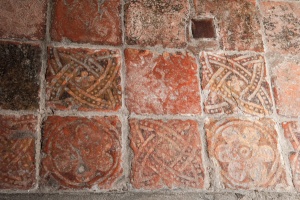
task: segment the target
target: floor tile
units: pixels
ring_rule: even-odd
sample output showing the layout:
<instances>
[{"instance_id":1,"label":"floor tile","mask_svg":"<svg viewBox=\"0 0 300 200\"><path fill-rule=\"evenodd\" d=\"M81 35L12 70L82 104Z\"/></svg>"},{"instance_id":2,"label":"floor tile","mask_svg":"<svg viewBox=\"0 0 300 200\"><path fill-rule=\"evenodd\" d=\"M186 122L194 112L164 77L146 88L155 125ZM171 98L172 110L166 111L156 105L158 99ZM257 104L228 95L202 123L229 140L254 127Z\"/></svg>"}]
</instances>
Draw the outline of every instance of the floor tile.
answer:
<instances>
[{"instance_id":1,"label":"floor tile","mask_svg":"<svg viewBox=\"0 0 300 200\"><path fill-rule=\"evenodd\" d=\"M26 115L21 117L13 116L0 116L0 189L18 189L25 190L32 189L36 182L35 173L35 143L37 120L36 116L30 115Z\"/></svg>"},{"instance_id":2,"label":"floor tile","mask_svg":"<svg viewBox=\"0 0 300 200\"><path fill-rule=\"evenodd\" d=\"M201 112L200 107L200 99L199 88L198 71L195 58L188 53L169 53L165 52L162 54L145 50L141 50L127 49L125 52L126 68L126 103L129 111L138 114L198 114Z\"/></svg>"},{"instance_id":3,"label":"floor tile","mask_svg":"<svg viewBox=\"0 0 300 200\"><path fill-rule=\"evenodd\" d=\"M112 189L114 181L122 175L121 162L121 124L117 117L94 117L90 118L70 117L64 117L52 116L47 118L44 124L43 139L42 179L41 183L42 187L51 189L90 188L96 185L101 189Z\"/></svg>"},{"instance_id":4,"label":"floor tile","mask_svg":"<svg viewBox=\"0 0 300 200\"><path fill-rule=\"evenodd\" d=\"M130 122L131 142L130 144L134 154L132 165L131 180L132 183L135 188L144 189L158 189L163 187L174 188L203 188L204 182L204 173L202 161L200 135L197 122L192 120L188 120L184 121L180 120L170 120L166 121L146 119L145 120L131 119Z\"/></svg>"},{"instance_id":5,"label":"floor tile","mask_svg":"<svg viewBox=\"0 0 300 200\"><path fill-rule=\"evenodd\" d=\"M51 109L64 110L98 111L117 111L121 106L121 88L120 84L121 80L120 76L121 60L119 51L115 50L95 50L79 48L78 49L64 48L57 48L49 47L48 49L49 55L47 72L46 76L47 82L47 104Z\"/></svg>"}]
</instances>

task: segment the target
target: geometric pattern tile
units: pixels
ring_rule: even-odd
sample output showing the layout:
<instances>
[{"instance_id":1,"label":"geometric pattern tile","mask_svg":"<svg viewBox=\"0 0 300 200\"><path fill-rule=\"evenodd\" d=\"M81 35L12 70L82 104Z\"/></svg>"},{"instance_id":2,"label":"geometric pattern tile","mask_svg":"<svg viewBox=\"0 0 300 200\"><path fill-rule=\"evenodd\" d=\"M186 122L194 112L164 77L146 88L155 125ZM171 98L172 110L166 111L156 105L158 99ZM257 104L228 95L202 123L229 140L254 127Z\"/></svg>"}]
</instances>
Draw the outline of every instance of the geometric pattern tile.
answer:
<instances>
[{"instance_id":1,"label":"geometric pattern tile","mask_svg":"<svg viewBox=\"0 0 300 200\"><path fill-rule=\"evenodd\" d=\"M266 80L265 63L263 57L259 55L258 56L238 55L224 55L202 52L200 58L203 69L202 70L202 85L204 92L209 93L205 102L205 112L209 114L224 113L228 114L235 113L240 110L241 111L253 115L262 116L272 114L272 101L270 97L269 85Z\"/></svg>"},{"instance_id":2,"label":"geometric pattern tile","mask_svg":"<svg viewBox=\"0 0 300 200\"><path fill-rule=\"evenodd\" d=\"M113 50L101 50L79 49L49 48L49 54L48 67L46 76L47 82L47 105L52 108L60 110L67 110L69 109L87 111L85 110L110 111L114 111L119 109L121 105L120 66L121 64L119 51Z\"/></svg>"},{"instance_id":3,"label":"geometric pattern tile","mask_svg":"<svg viewBox=\"0 0 300 200\"><path fill-rule=\"evenodd\" d=\"M130 119L131 142L130 144L134 154L133 163L132 161L131 182L135 188L152 189L158 189L163 187L174 188L204 188L204 171L202 163L200 136L198 128L198 124L196 121L188 120L184 121L180 120L171 120L167 121L147 119L146 120Z\"/></svg>"}]
</instances>

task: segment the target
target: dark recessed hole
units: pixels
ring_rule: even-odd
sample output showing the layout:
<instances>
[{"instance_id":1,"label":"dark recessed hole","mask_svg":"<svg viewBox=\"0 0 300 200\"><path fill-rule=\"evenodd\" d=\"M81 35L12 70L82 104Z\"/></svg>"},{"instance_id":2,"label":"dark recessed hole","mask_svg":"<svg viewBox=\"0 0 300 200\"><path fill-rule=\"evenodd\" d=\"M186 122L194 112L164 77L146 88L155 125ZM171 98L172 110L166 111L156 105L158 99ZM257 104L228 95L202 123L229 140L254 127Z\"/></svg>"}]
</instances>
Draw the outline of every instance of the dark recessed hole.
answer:
<instances>
[{"instance_id":1,"label":"dark recessed hole","mask_svg":"<svg viewBox=\"0 0 300 200\"><path fill-rule=\"evenodd\" d=\"M193 38L197 39L200 38L215 38L215 30L213 22L213 19L192 19L192 32Z\"/></svg>"}]
</instances>

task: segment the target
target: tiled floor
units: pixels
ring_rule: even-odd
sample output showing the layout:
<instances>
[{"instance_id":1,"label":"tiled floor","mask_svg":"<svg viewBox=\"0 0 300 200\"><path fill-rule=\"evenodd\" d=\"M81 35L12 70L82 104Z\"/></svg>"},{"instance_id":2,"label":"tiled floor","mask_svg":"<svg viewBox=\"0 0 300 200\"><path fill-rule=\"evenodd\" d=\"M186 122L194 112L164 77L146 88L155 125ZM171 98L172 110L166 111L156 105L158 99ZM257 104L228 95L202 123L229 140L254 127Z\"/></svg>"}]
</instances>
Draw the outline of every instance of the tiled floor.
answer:
<instances>
[{"instance_id":1,"label":"tiled floor","mask_svg":"<svg viewBox=\"0 0 300 200\"><path fill-rule=\"evenodd\" d=\"M215 192L264 190L274 192L300 192L300 120L300 1L238 0L89 0L84 1L72 0L1 0L0 5L0 192L74 192L83 191L106 192L162 190L202 192Z\"/></svg>"}]
</instances>

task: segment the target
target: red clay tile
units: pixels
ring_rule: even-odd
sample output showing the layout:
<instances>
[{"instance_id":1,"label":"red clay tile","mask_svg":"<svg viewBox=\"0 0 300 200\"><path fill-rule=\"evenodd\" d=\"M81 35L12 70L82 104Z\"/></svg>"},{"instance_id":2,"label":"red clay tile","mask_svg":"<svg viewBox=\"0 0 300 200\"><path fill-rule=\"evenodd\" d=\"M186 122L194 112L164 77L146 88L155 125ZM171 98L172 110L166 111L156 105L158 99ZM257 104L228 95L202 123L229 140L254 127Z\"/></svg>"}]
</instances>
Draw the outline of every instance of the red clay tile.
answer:
<instances>
[{"instance_id":1,"label":"red clay tile","mask_svg":"<svg viewBox=\"0 0 300 200\"><path fill-rule=\"evenodd\" d=\"M293 181L294 185L299 192L300 190L300 150L299 152L300 144L300 126L298 122L292 121L294 122L284 122L282 125L282 126L284 130L285 137L290 141L292 145L294 150L290 155L290 162L292 169L293 177Z\"/></svg>"},{"instance_id":2,"label":"red clay tile","mask_svg":"<svg viewBox=\"0 0 300 200\"><path fill-rule=\"evenodd\" d=\"M45 34L46 22L46 13L47 5L46 0L38 0L40 1L32 0L0 0L0 38L21 38L19 39L26 38L32 40L40 40L44 39Z\"/></svg>"},{"instance_id":3,"label":"red clay tile","mask_svg":"<svg viewBox=\"0 0 300 200\"><path fill-rule=\"evenodd\" d=\"M35 142L37 119L35 116L31 115L21 116L22 117L14 116L0 116L0 189L20 189L24 190L31 189L34 185L36 181L35 178Z\"/></svg>"},{"instance_id":4,"label":"red clay tile","mask_svg":"<svg viewBox=\"0 0 300 200\"><path fill-rule=\"evenodd\" d=\"M125 6L125 20L126 38L127 44L133 45L152 46L157 45L161 45L165 47L181 47L185 46L186 42L186 23L188 16L188 11L189 5L188 1L184 0L161 1L153 0L128 0Z\"/></svg>"},{"instance_id":5,"label":"red clay tile","mask_svg":"<svg viewBox=\"0 0 300 200\"><path fill-rule=\"evenodd\" d=\"M127 68L126 73L126 87L127 97L126 101L129 111L139 114L151 113L154 114L196 114L200 113L200 102L198 74L197 66L193 57L188 53L166 53L160 54L146 50L141 50L127 49L125 51L126 65Z\"/></svg>"},{"instance_id":6,"label":"red clay tile","mask_svg":"<svg viewBox=\"0 0 300 200\"><path fill-rule=\"evenodd\" d=\"M120 0L88 0L84 1L64 0L54 0L54 7L51 34L52 39L56 41L61 41L65 39L75 42L88 43L103 44L116 45L120 45L122 41L121 21L120 12L121 7Z\"/></svg>"},{"instance_id":7,"label":"red clay tile","mask_svg":"<svg viewBox=\"0 0 300 200\"><path fill-rule=\"evenodd\" d=\"M216 120L212 120L204 125L207 132L208 148L210 158L216 161L215 167L219 168L220 174L222 181L226 188L237 189L266 189L279 188L283 189L287 186L286 179L286 175L281 163L280 155L278 152L278 145L277 134L274 126L274 122L268 119L262 119L258 121L252 121L240 119L228 118L230 119Z\"/></svg>"},{"instance_id":8,"label":"red clay tile","mask_svg":"<svg viewBox=\"0 0 300 200\"><path fill-rule=\"evenodd\" d=\"M130 123L131 141L130 145L133 151L134 155L131 174L131 182L135 188L152 189L158 189L163 187L174 188L203 188L204 183L204 172L202 163L200 136L197 121L189 120L184 121L180 120L171 120L165 121L148 119L144 120L132 119Z\"/></svg>"},{"instance_id":9,"label":"red clay tile","mask_svg":"<svg viewBox=\"0 0 300 200\"><path fill-rule=\"evenodd\" d=\"M251 55L231 55L217 54L202 52L200 58L202 66L202 83L203 91L208 95L205 101L205 112L209 114L222 113L230 114L240 111L254 115L262 116L270 114L272 111L272 100L270 97L270 90L265 78L266 74L265 70L265 62L263 57L259 55L255 56Z\"/></svg>"},{"instance_id":10,"label":"red clay tile","mask_svg":"<svg viewBox=\"0 0 300 200\"><path fill-rule=\"evenodd\" d=\"M260 26L258 18L258 12L256 8L256 0L195 0L194 3L196 12L199 16L208 18L215 17L219 30L221 46L226 50L244 50L263 51L263 46L262 39L260 31Z\"/></svg>"},{"instance_id":11,"label":"red clay tile","mask_svg":"<svg viewBox=\"0 0 300 200\"><path fill-rule=\"evenodd\" d=\"M296 54L300 55L299 50L300 52L300 2L262 2L261 7L263 18L264 31L266 36L266 44L269 51L277 52L285 54Z\"/></svg>"},{"instance_id":12,"label":"red clay tile","mask_svg":"<svg viewBox=\"0 0 300 200\"><path fill-rule=\"evenodd\" d=\"M300 79L300 62L295 60L296 61L288 60L281 60L280 62L272 64L272 81L274 86L274 90L275 102L277 110L280 115L288 116L292 117L293 116L300 116L300 89L299 85Z\"/></svg>"},{"instance_id":13,"label":"red clay tile","mask_svg":"<svg viewBox=\"0 0 300 200\"><path fill-rule=\"evenodd\" d=\"M70 109L86 111L113 111L118 110L121 106L120 66L121 64L119 51L115 50L102 50L80 49L54 48L50 47L48 50L49 54L47 74L46 73L47 85L47 105L51 108L61 110L70 110Z\"/></svg>"},{"instance_id":14,"label":"red clay tile","mask_svg":"<svg viewBox=\"0 0 300 200\"><path fill-rule=\"evenodd\" d=\"M90 188L96 184L102 189L111 189L114 182L122 174L121 163L121 125L117 117L95 117L91 118L69 117L64 117L52 116L47 119L44 125L43 136L43 147L42 174L42 186L54 189L81 188Z\"/></svg>"}]
</instances>

